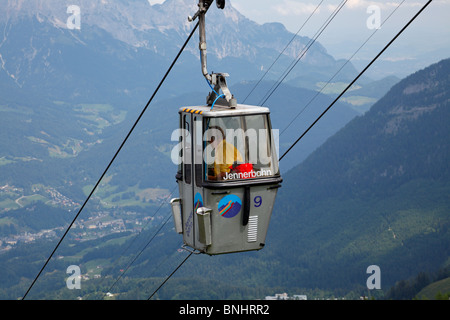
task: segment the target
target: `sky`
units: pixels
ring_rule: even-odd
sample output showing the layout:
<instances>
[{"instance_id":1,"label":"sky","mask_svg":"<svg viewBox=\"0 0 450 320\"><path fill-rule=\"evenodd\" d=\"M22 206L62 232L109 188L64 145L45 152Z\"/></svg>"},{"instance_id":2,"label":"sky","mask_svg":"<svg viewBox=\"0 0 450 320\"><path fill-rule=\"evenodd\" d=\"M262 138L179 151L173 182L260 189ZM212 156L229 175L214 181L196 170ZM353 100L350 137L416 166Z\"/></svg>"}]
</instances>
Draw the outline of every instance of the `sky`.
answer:
<instances>
[{"instance_id":1,"label":"sky","mask_svg":"<svg viewBox=\"0 0 450 320\"><path fill-rule=\"evenodd\" d=\"M315 16L307 23L317 26L314 22L320 20L320 25L326 19L339 4L342 0L233 0L231 4L247 17L259 23L274 21L281 22L292 32L297 32L303 23L318 6ZM349 0L332 23L326 35L322 36L321 41L324 45L339 43L351 37L366 39L365 35L370 31L367 25L367 21L373 14L367 12L370 6L376 6L380 8L380 20L386 19L393 10L400 4L402 0L385 1ZM444 39L449 45L450 25L450 0L434 0L410 28L415 30L409 33L429 38L437 43ZM405 0L392 17L387 21L385 29L389 29L396 24L391 21L406 22L428 1L424 0ZM305 28L305 33L312 31ZM420 43L415 41L410 37L411 42Z\"/></svg>"},{"instance_id":2,"label":"sky","mask_svg":"<svg viewBox=\"0 0 450 320\"><path fill-rule=\"evenodd\" d=\"M348 0L327 28L317 40L325 47L330 54L339 59L349 59L371 35L370 39L352 60L354 64L363 66L374 57L421 8L428 0L394 0L384 1ZM414 68L421 68L445 58L450 57L450 0L434 0L427 8L379 59L386 62L385 68L391 68L387 62L406 61L414 62ZM304 23L304 26L298 34L312 38L343 0L227 0L246 17L260 24L268 22L281 22L290 32L297 33ZM149 0L150 4L165 2L163 0ZM406 66L398 64L399 69ZM381 28L375 28L381 24Z\"/></svg>"}]
</instances>

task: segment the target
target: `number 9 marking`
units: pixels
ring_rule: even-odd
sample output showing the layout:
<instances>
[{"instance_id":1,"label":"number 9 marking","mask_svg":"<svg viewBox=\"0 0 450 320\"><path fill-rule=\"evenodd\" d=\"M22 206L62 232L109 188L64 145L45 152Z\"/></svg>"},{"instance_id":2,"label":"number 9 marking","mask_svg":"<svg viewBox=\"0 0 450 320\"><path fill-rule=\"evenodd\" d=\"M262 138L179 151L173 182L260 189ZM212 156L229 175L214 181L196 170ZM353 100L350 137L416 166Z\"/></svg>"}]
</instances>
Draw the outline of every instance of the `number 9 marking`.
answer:
<instances>
[{"instance_id":1,"label":"number 9 marking","mask_svg":"<svg viewBox=\"0 0 450 320\"><path fill-rule=\"evenodd\" d=\"M260 207L262 203L262 197L260 196L256 196L254 199L254 206L256 207Z\"/></svg>"}]
</instances>

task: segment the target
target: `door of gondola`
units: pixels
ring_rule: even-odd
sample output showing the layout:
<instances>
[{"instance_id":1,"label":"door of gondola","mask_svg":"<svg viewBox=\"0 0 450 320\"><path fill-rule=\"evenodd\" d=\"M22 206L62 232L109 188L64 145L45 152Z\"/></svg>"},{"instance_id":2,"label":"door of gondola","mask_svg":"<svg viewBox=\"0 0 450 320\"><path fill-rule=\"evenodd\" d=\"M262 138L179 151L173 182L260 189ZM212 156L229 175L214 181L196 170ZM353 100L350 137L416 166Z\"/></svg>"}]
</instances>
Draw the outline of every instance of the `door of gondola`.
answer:
<instances>
[{"instance_id":1,"label":"door of gondola","mask_svg":"<svg viewBox=\"0 0 450 320\"><path fill-rule=\"evenodd\" d=\"M177 212L174 217L177 224L177 232L183 234L183 241L185 245L201 250L207 245L199 242L198 231L198 220L197 209L203 207L202 172L202 138L201 117L190 113L180 113L180 126L181 130L180 137L180 150L181 162L178 169L177 178L180 196L172 206L176 208Z\"/></svg>"}]
</instances>

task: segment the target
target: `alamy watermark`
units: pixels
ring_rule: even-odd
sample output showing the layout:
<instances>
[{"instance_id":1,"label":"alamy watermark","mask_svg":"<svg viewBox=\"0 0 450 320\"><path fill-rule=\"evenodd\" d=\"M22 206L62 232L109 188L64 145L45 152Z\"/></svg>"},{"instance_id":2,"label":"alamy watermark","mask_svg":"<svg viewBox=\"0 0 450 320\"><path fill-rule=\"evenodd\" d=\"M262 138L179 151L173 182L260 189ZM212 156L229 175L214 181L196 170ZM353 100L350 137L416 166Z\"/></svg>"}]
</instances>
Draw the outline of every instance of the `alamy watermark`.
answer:
<instances>
[{"instance_id":1,"label":"alamy watermark","mask_svg":"<svg viewBox=\"0 0 450 320\"><path fill-rule=\"evenodd\" d=\"M71 14L70 15L67 20L66 25L69 30L80 30L81 28L81 10L79 6L75 5L69 5L67 9L67 14Z\"/></svg>"}]
</instances>

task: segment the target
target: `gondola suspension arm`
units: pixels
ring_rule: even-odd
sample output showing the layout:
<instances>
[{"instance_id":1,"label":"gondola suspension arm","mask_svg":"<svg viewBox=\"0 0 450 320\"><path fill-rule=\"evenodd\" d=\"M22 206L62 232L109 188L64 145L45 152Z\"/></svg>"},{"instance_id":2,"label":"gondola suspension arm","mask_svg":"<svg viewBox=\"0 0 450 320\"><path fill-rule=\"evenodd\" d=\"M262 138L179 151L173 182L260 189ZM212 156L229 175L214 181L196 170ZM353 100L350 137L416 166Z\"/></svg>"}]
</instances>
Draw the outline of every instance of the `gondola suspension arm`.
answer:
<instances>
[{"instance_id":1,"label":"gondola suspension arm","mask_svg":"<svg viewBox=\"0 0 450 320\"><path fill-rule=\"evenodd\" d=\"M214 0L200 0L198 5L199 9L192 18L190 15L187 19L191 22L199 18L199 45L201 65L202 73L213 89L207 98L207 104L212 105L219 95L218 93L221 89L229 107L236 108L237 101L231 93L227 85L226 78L230 75L226 73L209 73L207 67L207 55L206 32L206 13ZM216 0L217 7L222 10L225 6L225 0Z\"/></svg>"}]
</instances>

